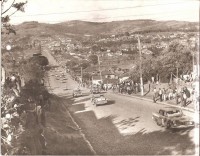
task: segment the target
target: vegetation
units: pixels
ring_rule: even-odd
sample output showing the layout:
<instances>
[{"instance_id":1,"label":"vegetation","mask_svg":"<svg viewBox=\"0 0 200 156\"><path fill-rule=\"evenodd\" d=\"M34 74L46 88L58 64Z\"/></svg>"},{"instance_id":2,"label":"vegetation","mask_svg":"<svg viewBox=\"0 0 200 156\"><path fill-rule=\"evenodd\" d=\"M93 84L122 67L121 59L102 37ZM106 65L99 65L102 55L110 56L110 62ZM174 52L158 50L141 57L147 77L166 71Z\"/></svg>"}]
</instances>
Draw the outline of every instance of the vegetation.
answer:
<instances>
[{"instance_id":1,"label":"vegetation","mask_svg":"<svg viewBox=\"0 0 200 156\"><path fill-rule=\"evenodd\" d=\"M98 56L96 55L90 55L88 58L92 64L96 65L98 62Z\"/></svg>"},{"instance_id":2,"label":"vegetation","mask_svg":"<svg viewBox=\"0 0 200 156\"><path fill-rule=\"evenodd\" d=\"M24 2L20 2L16 3L15 0L13 0L11 4L6 8L5 9L6 4L9 4L10 0L2 0L1 5L2 10L1 15L2 29L1 33L4 34L8 34L12 33L16 34L16 32L13 27L9 24L10 18L12 15L19 11L24 12L24 7L27 2L28 1Z\"/></svg>"},{"instance_id":3,"label":"vegetation","mask_svg":"<svg viewBox=\"0 0 200 156\"><path fill-rule=\"evenodd\" d=\"M146 81L151 79L151 76L156 76L154 75L159 74L162 82L169 82L170 73L176 73L178 68L178 72L179 76L188 72L192 72L192 50L188 48L188 46L180 43L176 41L174 41L169 45L167 49L164 50L156 53L158 54L156 55L153 54L152 56L142 54L144 55L142 59L142 70L144 81L146 80ZM136 67L132 73L132 77L134 77L139 80L139 71L140 61L136 62Z\"/></svg>"}]
</instances>

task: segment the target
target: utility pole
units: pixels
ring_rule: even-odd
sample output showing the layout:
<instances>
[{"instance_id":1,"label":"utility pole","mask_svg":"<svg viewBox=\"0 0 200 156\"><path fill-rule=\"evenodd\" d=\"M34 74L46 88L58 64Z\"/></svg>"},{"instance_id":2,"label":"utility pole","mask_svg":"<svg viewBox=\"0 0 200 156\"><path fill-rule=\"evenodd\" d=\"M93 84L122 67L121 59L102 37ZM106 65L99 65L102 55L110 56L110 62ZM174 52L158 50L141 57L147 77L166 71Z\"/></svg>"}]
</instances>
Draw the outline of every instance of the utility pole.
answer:
<instances>
[{"instance_id":1,"label":"utility pole","mask_svg":"<svg viewBox=\"0 0 200 156\"><path fill-rule=\"evenodd\" d=\"M83 86L83 78L82 67L81 68L81 86Z\"/></svg>"},{"instance_id":2,"label":"utility pole","mask_svg":"<svg viewBox=\"0 0 200 156\"><path fill-rule=\"evenodd\" d=\"M178 66L177 69L177 85L179 80L178 79Z\"/></svg>"},{"instance_id":3,"label":"utility pole","mask_svg":"<svg viewBox=\"0 0 200 156\"><path fill-rule=\"evenodd\" d=\"M194 58L195 60L194 53L191 55L193 55L192 59L193 57L192 61L193 59L193 76L195 72L195 70L194 72L195 68L194 65L195 67ZM194 79L194 76L193 77Z\"/></svg>"},{"instance_id":4,"label":"utility pole","mask_svg":"<svg viewBox=\"0 0 200 156\"><path fill-rule=\"evenodd\" d=\"M142 57L141 48L139 35L138 37L137 35L138 39L139 52L140 56L140 82L141 86L140 84L141 88L141 96L143 96L144 95L143 90L143 84L142 71Z\"/></svg>"},{"instance_id":5,"label":"utility pole","mask_svg":"<svg viewBox=\"0 0 200 156\"><path fill-rule=\"evenodd\" d=\"M100 66L100 62L99 55L97 55L98 57L98 62L99 68L100 78L102 82L102 78Z\"/></svg>"}]
</instances>

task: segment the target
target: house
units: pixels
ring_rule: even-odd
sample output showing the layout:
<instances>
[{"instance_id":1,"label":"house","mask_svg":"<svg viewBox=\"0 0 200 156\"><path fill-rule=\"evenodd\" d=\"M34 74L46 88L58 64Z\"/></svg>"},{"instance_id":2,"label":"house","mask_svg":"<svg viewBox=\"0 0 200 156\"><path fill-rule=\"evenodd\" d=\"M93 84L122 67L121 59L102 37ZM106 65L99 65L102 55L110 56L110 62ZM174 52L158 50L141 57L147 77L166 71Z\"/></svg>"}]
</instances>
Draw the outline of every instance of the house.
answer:
<instances>
[{"instance_id":1,"label":"house","mask_svg":"<svg viewBox=\"0 0 200 156\"><path fill-rule=\"evenodd\" d=\"M100 76L98 75L93 75L92 78L92 84L101 85L103 82Z\"/></svg>"},{"instance_id":2,"label":"house","mask_svg":"<svg viewBox=\"0 0 200 156\"><path fill-rule=\"evenodd\" d=\"M119 78L119 81L120 83L125 81L125 80L129 79L129 76L126 76Z\"/></svg>"},{"instance_id":3,"label":"house","mask_svg":"<svg viewBox=\"0 0 200 156\"><path fill-rule=\"evenodd\" d=\"M103 78L110 79L118 79L118 76L110 71L102 71L102 73L101 73Z\"/></svg>"}]
</instances>

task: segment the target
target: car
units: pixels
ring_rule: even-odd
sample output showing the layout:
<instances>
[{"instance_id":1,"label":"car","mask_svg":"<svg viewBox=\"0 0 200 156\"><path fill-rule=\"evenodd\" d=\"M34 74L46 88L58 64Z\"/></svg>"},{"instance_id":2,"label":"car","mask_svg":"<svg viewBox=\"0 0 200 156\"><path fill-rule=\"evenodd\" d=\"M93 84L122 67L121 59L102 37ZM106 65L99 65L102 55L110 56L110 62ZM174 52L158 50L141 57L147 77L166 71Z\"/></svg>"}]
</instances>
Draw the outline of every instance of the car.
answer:
<instances>
[{"instance_id":1,"label":"car","mask_svg":"<svg viewBox=\"0 0 200 156\"><path fill-rule=\"evenodd\" d=\"M73 91L73 97L77 97L82 96L82 91L79 89L77 89Z\"/></svg>"},{"instance_id":2,"label":"car","mask_svg":"<svg viewBox=\"0 0 200 156\"><path fill-rule=\"evenodd\" d=\"M92 101L95 106L106 104L107 104L108 101L107 100L103 94L93 94L92 98L91 102Z\"/></svg>"},{"instance_id":3,"label":"car","mask_svg":"<svg viewBox=\"0 0 200 156\"><path fill-rule=\"evenodd\" d=\"M93 87L91 90L92 95L93 94L97 94L100 93L100 89L97 87Z\"/></svg>"},{"instance_id":4,"label":"car","mask_svg":"<svg viewBox=\"0 0 200 156\"><path fill-rule=\"evenodd\" d=\"M171 107L167 107L162 109L161 109L157 112L156 113L152 113L152 118L156 123L159 127L160 126L164 127L168 129L171 128L186 127L195 126L195 125L194 121L190 117L183 114L182 110L177 108Z\"/></svg>"}]
</instances>

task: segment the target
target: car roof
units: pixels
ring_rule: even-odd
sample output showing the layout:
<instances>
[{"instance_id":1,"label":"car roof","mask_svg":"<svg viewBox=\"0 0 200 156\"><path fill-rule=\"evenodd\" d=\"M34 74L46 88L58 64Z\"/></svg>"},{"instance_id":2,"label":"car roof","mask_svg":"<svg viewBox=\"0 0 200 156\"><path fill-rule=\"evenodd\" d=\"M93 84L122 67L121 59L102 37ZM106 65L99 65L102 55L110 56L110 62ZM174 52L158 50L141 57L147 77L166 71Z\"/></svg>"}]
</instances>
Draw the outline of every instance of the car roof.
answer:
<instances>
[{"instance_id":1,"label":"car roof","mask_svg":"<svg viewBox=\"0 0 200 156\"><path fill-rule=\"evenodd\" d=\"M94 98L95 97L105 96L103 94L93 94Z\"/></svg>"},{"instance_id":2,"label":"car roof","mask_svg":"<svg viewBox=\"0 0 200 156\"><path fill-rule=\"evenodd\" d=\"M180 112L180 109L173 107L165 107L159 110L168 111L175 111L179 110Z\"/></svg>"}]
</instances>

